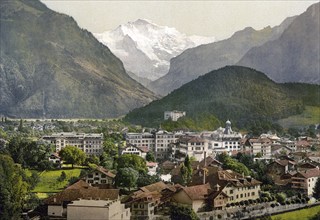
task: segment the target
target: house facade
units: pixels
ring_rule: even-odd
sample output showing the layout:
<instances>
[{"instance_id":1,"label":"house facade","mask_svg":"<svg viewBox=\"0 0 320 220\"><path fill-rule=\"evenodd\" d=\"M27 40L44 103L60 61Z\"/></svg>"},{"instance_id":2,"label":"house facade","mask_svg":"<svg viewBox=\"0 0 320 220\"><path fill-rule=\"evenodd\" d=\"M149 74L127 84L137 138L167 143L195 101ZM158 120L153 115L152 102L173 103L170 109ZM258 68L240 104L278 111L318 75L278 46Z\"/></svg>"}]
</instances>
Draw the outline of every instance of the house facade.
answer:
<instances>
[{"instance_id":1,"label":"house facade","mask_svg":"<svg viewBox=\"0 0 320 220\"><path fill-rule=\"evenodd\" d=\"M106 200L95 200L82 199L73 201L67 205L67 220L96 220L100 219L107 220L130 220L131 215L130 208L125 208L124 204L120 204L120 200L112 200L114 201Z\"/></svg>"},{"instance_id":2,"label":"house facade","mask_svg":"<svg viewBox=\"0 0 320 220\"><path fill-rule=\"evenodd\" d=\"M89 184L103 184L107 185L112 186L114 182L115 174L112 173L108 170L102 167L97 167L96 169L88 174L84 177L85 182Z\"/></svg>"},{"instance_id":3,"label":"house facade","mask_svg":"<svg viewBox=\"0 0 320 220\"><path fill-rule=\"evenodd\" d=\"M304 193L309 196L313 194L313 190L315 186L317 179L320 178L320 171L318 167L316 168L310 169L302 171L298 171L291 179L291 187L294 189L302 191Z\"/></svg>"},{"instance_id":4,"label":"house facade","mask_svg":"<svg viewBox=\"0 0 320 220\"><path fill-rule=\"evenodd\" d=\"M149 133L146 132L142 133L127 133L126 136L126 142L137 147L141 148L145 148L154 153L155 157L158 159L163 159L167 157L170 157L172 153L172 144L177 142L178 139L181 134L179 133L168 132L160 129L160 130Z\"/></svg>"},{"instance_id":5,"label":"house facade","mask_svg":"<svg viewBox=\"0 0 320 220\"><path fill-rule=\"evenodd\" d=\"M103 151L103 134L89 134L83 133L67 132L64 132L60 133L55 133L51 135L47 135L42 137L42 139L56 146L56 152L58 152L65 147L69 145L78 147L80 149L88 155L100 155Z\"/></svg>"},{"instance_id":6,"label":"house facade","mask_svg":"<svg viewBox=\"0 0 320 220\"><path fill-rule=\"evenodd\" d=\"M144 159L146 159L147 152L149 151L147 147L138 147L134 145L130 144L129 145L121 150L121 154L123 155L124 154L132 154L137 155L143 158Z\"/></svg>"},{"instance_id":7,"label":"house facade","mask_svg":"<svg viewBox=\"0 0 320 220\"><path fill-rule=\"evenodd\" d=\"M186 156L187 155L190 157L194 157L197 161L201 161L205 156L205 154L208 155L212 155L213 152L208 150L208 142L205 140L199 137L195 136L190 136L184 135L186 136L181 136L178 141L179 144L178 145L177 149L180 153Z\"/></svg>"}]
</instances>

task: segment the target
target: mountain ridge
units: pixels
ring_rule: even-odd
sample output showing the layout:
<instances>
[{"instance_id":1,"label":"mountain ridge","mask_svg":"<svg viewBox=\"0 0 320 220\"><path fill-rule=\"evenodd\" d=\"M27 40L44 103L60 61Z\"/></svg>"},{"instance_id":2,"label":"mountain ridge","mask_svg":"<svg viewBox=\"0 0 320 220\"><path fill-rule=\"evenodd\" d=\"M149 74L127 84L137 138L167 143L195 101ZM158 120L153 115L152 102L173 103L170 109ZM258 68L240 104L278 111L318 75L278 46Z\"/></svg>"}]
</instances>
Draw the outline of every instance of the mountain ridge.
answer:
<instances>
[{"instance_id":1,"label":"mountain ridge","mask_svg":"<svg viewBox=\"0 0 320 220\"><path fill-rule=\"evenodd\" d=\"M273 121L277 119L286 117L294 114L301 113L305 105L320 105L320 100L313 91L319 91L319 86L306 85L279 84L274 82L263 73L247 67L237 66L228 66L213 71L185 84L162 99L154 101L143 107L134 110L127 114L125 118L128 122L139 124L146 126L157 126L164 122L163 117L164 111L177 110L186 111L187 117L196 120L206 114L205 118L212 117L222 121L230 120L234 121L238 128L247 128L253 124L258 124L262 121L267 120Z\"/></svg>"},{"instance_id":2,"label":"mountain ridge","mask_svg":"<svg viewBox=\"0 0 320 220\"><path fill-rule=\"evenodd\" d=\"M319 55L320 47L319 43L320 39L320 2L312 5L303 13L296 18L288 27L279 38L264 44L258 47L251 48L242 58L237 64L254 68L261 71L265 72L269 77L278 82L303 82L320 84L320 70L319 63L320 57Z\"/></svg>"},{"instance_id":3,"label":"mountain ridge","mask_svg":"<svg viewBox=\"0 0 320 220\"><path fill-rule=\"evenodd\" d=\"M0 113L18 117L32 117L67 118L90 117L94 118L117 117L126 113L131 109L142 106L156 98L154 94L133 80L126 73L122 63L107 47L102 44L89 32L80 28L72 17L52 11L39 1L15 0L2 0L0 8L1 18L0 44L1 48L0 59ZM107 104L112 102L113 105Z\"/></svg>"},{"instance_id":4,"label":"mountain ridge","mask_svg":"<svg viewBox=\"0 0 320 220\"><path fill-rule=\"evenodd\" d=\"M294 16L286 19L279 25L272 28L269 26L261 30L256 30L251 27L244 28L243 30L235 32L230 38L209 44L203 45L193 48L185 50L183 53L171 59L169 72L164 76L155 81L150 83L147 87L151 90L158 94L165 95L177 88L190 81L213 70L229 65L233 65L238 62L247 51L255 46L261 45L266 42L279 37L280 35L295 18Z\"/></svg>"}]
</instances>

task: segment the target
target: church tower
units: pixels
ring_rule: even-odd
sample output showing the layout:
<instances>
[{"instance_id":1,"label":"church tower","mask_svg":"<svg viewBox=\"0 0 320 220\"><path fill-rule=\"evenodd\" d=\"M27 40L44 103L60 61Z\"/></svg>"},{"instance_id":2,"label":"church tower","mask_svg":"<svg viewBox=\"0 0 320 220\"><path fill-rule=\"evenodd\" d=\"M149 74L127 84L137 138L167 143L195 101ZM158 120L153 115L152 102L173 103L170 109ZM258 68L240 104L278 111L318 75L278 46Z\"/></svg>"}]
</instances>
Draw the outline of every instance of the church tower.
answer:
<instances>
[{"instance_id":1,"label":"church tower","mask_svg":"<svg viewBox=\"0 0 320 220\"><path fill-rule=\"evenodd\" d=\"M231 122L228 120L227 119L225 127L224 134L231 134L232 132L231 126Z\"/></svg>"}]
</instances>

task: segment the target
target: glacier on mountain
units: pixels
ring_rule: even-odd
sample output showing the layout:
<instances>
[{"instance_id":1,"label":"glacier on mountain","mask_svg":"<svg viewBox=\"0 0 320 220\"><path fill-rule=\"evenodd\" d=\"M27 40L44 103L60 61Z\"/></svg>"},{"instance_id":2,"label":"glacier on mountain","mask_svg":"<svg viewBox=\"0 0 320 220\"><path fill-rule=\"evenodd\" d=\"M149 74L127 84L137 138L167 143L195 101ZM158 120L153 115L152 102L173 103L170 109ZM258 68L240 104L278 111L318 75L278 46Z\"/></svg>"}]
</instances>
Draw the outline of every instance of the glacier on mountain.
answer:
<instances>
[{"instance_id":1,"label":"glacier on mountain","mask_svg":"<svg viewBox=\"0 0 320 220\"><path fill-rule=\"evenodd\" d=\"M109 47L112 52L123 61L125 69L139 77L151 80L155 80L163 76L169 71L170 59L180 54L185 50L200 45L214 42L214 37L190 36L181 33L174 28L157 25L148 20L142 19L137 19L139 20L118 26L115 30L109 31L94 35L99 41Z\"/></svg>"}]
</instances>

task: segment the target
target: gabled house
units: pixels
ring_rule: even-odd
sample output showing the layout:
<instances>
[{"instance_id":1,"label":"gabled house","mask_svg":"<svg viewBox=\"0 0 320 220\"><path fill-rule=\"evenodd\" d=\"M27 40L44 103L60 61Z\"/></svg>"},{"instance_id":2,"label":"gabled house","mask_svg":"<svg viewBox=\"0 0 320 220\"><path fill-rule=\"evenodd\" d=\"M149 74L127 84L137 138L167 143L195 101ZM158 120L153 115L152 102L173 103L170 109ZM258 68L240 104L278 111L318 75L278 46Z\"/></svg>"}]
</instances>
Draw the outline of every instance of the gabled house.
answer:
<instances>
[{"instance_id":1,"label":"gabled house","mask_svg":"<svg viewBox=\"0 0 320 220\"><path fill-rule=\"evenodd\" d=\"M267 170L268 174L273 175L278 175L280 176L291 171L294 171L296 168L296 163L293 161L285 159L281 160L276 160L267 165Z\"/></svg>"},{"instance_id":2,"label":"gabled house","mask_svg":"<svg viewBox=\"0 0 320 220\"><path fill-rule=\"evenodd\" d=\"M166 184L160 181L156 183L152 184L139 188L139 190L133 193L122 201L128 206L131 207L131 220L149 219L153 219L156 211L166 205L170 201L171 197L176 191L176 190L182 186L178 185L174 185Z\"/></svg>"},{"instance_id":3,"label":"gabled house","mask_svg":"<svg viewBox=\"0 0 320 220\"><path fill-rule=\"evenodd\" d=\"M172 197L172 202L188 205L189 206L196 212L203 210L204 210L207 203L207 197L211 189L210 185L208 184L202 184L204 185L199 185L188 187L184 187L177 191Z\"/></svg>"},{"instance_id":4,"label":"gabled house","mask_svg":"<svg viewBox=\"0 0 320 220\"><path fill-rule=\"evenodd\" d=\"M318 178L320 178L320 172L319 168L312 168L314 169L310 169L302 171L298 171L292 178L292 188L295 189L300 190L309 196L312 195L313 191L313 189Z\"/></svg>"},{"instance_id":5,"label":"gabled house","mask_svg":"<svg viewBox=\"0 0 320 220\"><path fill-rule=\"evenodd\" d=\"M67 215L67 205L74 201L81 199L105 200L115 200L119 199L119 189L103 189L96 187L91 186L83 180L79 180L79 181L68 187L64 190L44 200L44 202L48 207L48 216L62 217Z\"/></svg>"},{"instance_id":6,"label":"gabled house","mask_svg":"<svg viewBox=\"0 0 320 220\"><path fill-rule=\"evenodd\" d=\"M121 150L121 154L134 154L139 156L143 158L144 159L146 159L146 154L147 154L149 150L148 151L148 147L144 146L142 146L138 147L132 144L128 144L126 147Z\"/></svg>"},{"instance_id":7,"label":"gabled house","mask_svg":"<svg viewBox=\"0 0 320 220\"><path fill-rule=\"evenodd\" d=\"M59 164L59 166L62 162L60 157L58 153L53 153L49 156L48 160L53 163L55 164Z\"/></svg>"},{"instance_id":8,"label":"gabled house","mask_svg":"<svg viewBox=\"0 0 320 220\"><path fill-rule=\"evenodd\" d=\"M216 210L220 210L227 206L226 205L228 201L229 196L225 193L222 191L221 187L217 184L216 184L211 191L208 196L208 200L207 198L208 203L208 207L211 209Z\"/></svg>"},{"instance_id":9,"label":"gabled house","mask_svg":"<svg viewBox=\"0 0 320 220\"><path fill-rule=\"evenodd\" d=\"M101 184L108 185L110 189L111 188L112 188L114 181L114 179L116 175L112 173L108 170L102 167L97 167L96 169L92 171L84 177L86 183L94 185L97 184Z\"/></svg>"}]
</instances>

